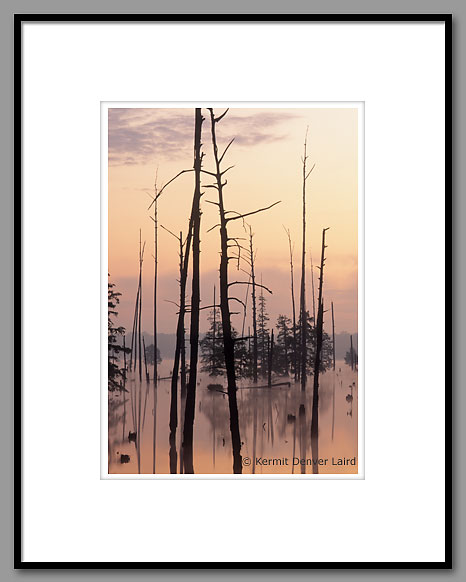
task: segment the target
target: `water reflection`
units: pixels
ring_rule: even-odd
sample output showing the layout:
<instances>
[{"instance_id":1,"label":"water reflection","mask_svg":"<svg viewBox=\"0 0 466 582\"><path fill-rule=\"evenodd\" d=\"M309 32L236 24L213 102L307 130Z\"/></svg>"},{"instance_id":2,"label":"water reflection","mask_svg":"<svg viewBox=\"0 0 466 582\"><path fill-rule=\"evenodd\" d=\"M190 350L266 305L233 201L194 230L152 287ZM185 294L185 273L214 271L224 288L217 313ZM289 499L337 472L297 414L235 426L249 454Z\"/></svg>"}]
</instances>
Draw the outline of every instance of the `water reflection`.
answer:
<instances>
[{"instance_id":1,"label":"water reflection","mask_svg":"<svg viewBox=\"0 0 466 582\"><path fill-rule=\"evenodd\" d=\"M357 473L357 427L358 405L357 372L339 361L335 371L331 370L319 376L319 423L318 442L311 443L312 383L303 394L298 384L284 385L267 388L252 388L250 384L238 386L238 402L243 474L258 474ZM109 397L109 472L130 474L183 472L183 463L181 441L184 422L185 394L181 394L178 403L178 428L175 439L170 439L170 379L160 380L156 389L151 380L139 382L139 377L129 374L126 393L111 393ZM195 474L232 474L232 455L228 399L224 382L212 390L207 387L214 382L208 375L200 374L196 397L196 414L194 426L193 464ZM171 362L163 362L160 377L169 376ZM354 464L337 464L339 459L354 459Z\"/></svg>"}]
</instances>

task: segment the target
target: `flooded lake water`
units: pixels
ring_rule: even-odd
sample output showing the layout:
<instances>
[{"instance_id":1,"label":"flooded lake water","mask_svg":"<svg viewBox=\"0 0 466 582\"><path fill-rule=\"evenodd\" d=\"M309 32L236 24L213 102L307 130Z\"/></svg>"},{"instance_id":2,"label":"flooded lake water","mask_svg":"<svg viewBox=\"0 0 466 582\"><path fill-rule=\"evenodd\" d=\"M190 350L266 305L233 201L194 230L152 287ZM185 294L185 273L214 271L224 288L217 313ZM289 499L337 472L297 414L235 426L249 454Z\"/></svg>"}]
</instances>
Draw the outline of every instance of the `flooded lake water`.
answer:
<instances>
[{"instance_id":1,"label":"flooded lake water","mask_svg":"<svg viewBox=\"0 0 466 582\"><path fill-rule=\"evenodd\" d=\"M305 393L298 384L269 387L251 387L251 382L238 382L238 403L243 474L301 474L313 472L310 431L312 410L313 378L309 376ZM109 432L108 453L109 473L128 474L153 473L154 441L154 416L156 421L155 440L155 474L170 474L169 452L170 379L159 380L155 399L153 381L140 383L134 374L129 374L126 386L129 393L109 393ZM358 472L358 374L342 361L337 361L336 369L321 374L319 380L319 401L318 474L354 474ZM226 393L207 389L209 384L223 384L218 390L226 391L226 378L213 378L201 373L196 392L193 456L195 474L233 474L233 462L229 418L228 397ZM141 393L141 434L139 470L135 436L136 429L132 412ZM183 423L179 422L185 407L178 397L178 425L176 441L178 457L177 472L180 473L180 453ZM159 367L159 373L162 378L170 375L172 361L164 361ZM286 378L275 378L274 382L288 382ZM266 384L266 379L259 379L258 386Z\"/></svg>"}]
</instances>

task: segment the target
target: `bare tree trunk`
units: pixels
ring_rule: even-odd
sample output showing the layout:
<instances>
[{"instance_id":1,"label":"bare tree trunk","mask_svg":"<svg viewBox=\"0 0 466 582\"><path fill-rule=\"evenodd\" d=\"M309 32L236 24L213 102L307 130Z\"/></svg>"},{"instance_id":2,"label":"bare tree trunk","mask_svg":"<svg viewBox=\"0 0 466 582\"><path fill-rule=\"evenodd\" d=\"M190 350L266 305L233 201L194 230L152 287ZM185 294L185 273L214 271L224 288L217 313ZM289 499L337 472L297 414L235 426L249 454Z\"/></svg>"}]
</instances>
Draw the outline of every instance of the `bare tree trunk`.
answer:
<instances>
[{"instance_id":1,"label":"bare tree trunk","mask_svg":"<svg viewBox=\"0 0 466 582\"><path fill-rule=\"evenodd\" d=\"M312 254L310 251L311 261L311 276L312 294L313 310L313 314L314 326L316 326L316 317L315 298L314 280L313 271L313 267Z\"/></svg>"},{"instance_id":2,"label":"bare tree trunk","mask_svg":"<svg viewBox=\"0 0 466 582\"><path fill-rule=\"evenodd\" d=\"M251 277L252 287L252 308L253 330L253 383L256 384L258 377L258 348L257 325L257 317L256 294L256 287L254 265L253 235L251 226L249 226L250 258Z\"/></svg>"},{"instance_id":3,"label":"bare tree trunk","mask_svg":"<svg viewBox=\"0 0 466 582\"><path fill-rule=\"evenodd\" d=\"M299 409L299 419L300 441L300 459L306 459L307 448L306 427L306 417L305 408L304 404L300 404ZM301 467L301 475L306 473L306 463L300 463Z\"/></svg>"},{"instance_id":4,"label":"bare tree trunk","mask_svg":"<svg viewBox=\"0 0 466 582\"><path fill-rule=\"evenodd\" d=\"M289 246L290 262L291 295L292 305L293 331L293 355L294 377L295 382L299 381L298 380L298 354L297 347L296 320L295 300L294 287L294 281L293 258L293 247L292 243L291 236L289 229L285 229L288 237Z\"/></svg>"},{"instance_id":5,"label":"bare tree trunk","mask_svg":"<svg viewBox=\"0 0 466 582\"><path fill-rule=\"evenodd\" d=\"M306 261L305 257L306 253L306 182L313 168L308 172L306 167L308 158L307 153L307 129L304 145L304 152L302 160L303 167L302 174L302 244L301 277L300 302L301 343L301 388L303 392L306 388L307 376L307 340L306 336L307 328L306 303L306 286L305 282L306 278L306 268L305 270Z\"/></svg>"},{"instance_id":6,"label":"bare tree trunk","mask_svg":"<svg viewBox=\"0 0 466 582\"><path fill-rule=\"evenodd\" d=\"M323 229L322 234L322 245L319 282L318 303L318 310L316 334L316 347L314 373L312 409L311 432L311 439L312 455L313 461L318 459L318 425L319 387L319 375L321 363L321 358L323 331L323 318L324 310L322 294L323 290L325 255L325 234L327 229ZM313 472L318 473L318 464L313 462Z\"/></svg>"},{"instance_id":7,"label":"bare tree trunk","mask_svg":"<svg viewBox=\"0 0 466 582\"><path fill-rule=\"evenodd\" d=\"M218 152L215 126L222 117L215 118L214 111L210 108L212 144L216 169L216 186L218 193L218 201L220 220L221 253L220 270L220 307L221 311L225 362L227 377L227 384L230 418L230 426L233 454L233 473L242 473L241 442L239 428L234 352L234 341L232 335L228 291L229 287L228 280L228 243L227 222L225 214L223 195L223 188L225 184L222 180L222 174Z\"/></svg>"},{"instance_id":8,"label":"bare tree trunk","mask_svg":"<svg viewBox=\"0 0 466 582\"><path fill-rule=\"evenodd\" d=\"M147 361L146 348L145 343L144 336L142 336L143 344L144 361L145 373L146 380L148 383L149 379L149 374L147 366Z\"/></svg>"},{"instance_id":9,"label":"bare tree trunk","mask_svg":"<svg viewBox=\"0 0 466 582\"><path fill-rule=\"evenodd\" d=\"M212 375L214 373L215 365L216 341L216 289L214 284L213 305L214 305L213 314L213 326L212 349L212 360L211 371Z\"/></svg>"},{"instance_id":10,"label":"bare tree trunk","mask_svg":"<svg viewBox=\"0 0 466 582\"><path fill-rule=\"evenodd\" d=\"M153 458L153 474L157 473L156 472L156 433L157 411L157 389L154 389L153 394L154 401L153 402Z\"/></svg>"},{"instance_id":11,"label":"bare tree trunk","mask_svg":"<svg viewBox=\"0 0 466 582\"><path fill-rule=\"evenodd\" d=\"M284 353L285 367L286 375L289 376L289 353L288 348L289 344L288 337L288 330L286 327L286 322L284 325L284 332L283 330L284 338Z\"/></svg>"},{"instance_id":12,"label":"bare tree trunk","mask_svg":"<svg viewBox=\"0 0 466 582\"><path fill-rule=\"evenodd\" d=\"M154 213L154 384L153 388L154 414L152 440L152 473L155 474L155 454L157 425L157 389L158 375L157 368L158 364L157 359L157 286L158 260L159 247L158 242L158 220L157 197L157 176L155 182Z\"/></svg>"},{"instance_id":13,"label":"bare tree trunk","mask_svg":"<svg viewBox=\"0 0 466 582\"><path fill-rule=\"evenodd\" d=\"M335 371L336 364L335 349L335 334L334 313L334 308L333 301L331 302L332 322L332 339L333 359L333 370Z\"/></svg>"},{"instance_id":14,"label":"bare tree trunk","mask_svg":"<svg viewBox=\"0 0 466 582\"><path fill-rule=\"evenodd\" d=\"M194 473L193 460L193 429L194 421L199 341L200 288L200 235L201 213L200 209L201 189L201 167L202 163L201 144L201 135L203 119L200 108L196 108L195 115L194 156L195 186L193 200L193 231L192 240L193 250L192 257L193 261L192 280L191 314L190 337L190 363L189 380L187 388L185 417L183 439L185 473Z\"/></svg>"},{"instance_id":15,"label":"bare tree trunk","mask_svg":"<svg viewBox=\"0 0 466 582\"><path fill-rule=\"evenodd\" d=\"M124 389L123 394L123 401L124 407L123 420L122 437L122 441L124 441L125 430L126 418L126 378L127 374L126 361L126 349L125 334L123 334L123 353L124 361L123 384Z\"/></svg>"},{"instance_id":16,"label":"bare tree trunk","mask_svg":"<svg viewBox=\"0 0 466 582\"><path fill-rule=\"evenodd\" d=\"M157 199L155 199L154 204L154 293L153 316L154 349L154 371L153 369L154 391L157 387L157 369L158 365L157 358L157 349L158 345L157 338L157 286L158 264L158 208Z\"/></svg>"},{"instance_id":17,"label":"bare tree trunk","mask_svg":"<svg viewBox=\"0 0 466 582\"><path fill-rule=\"evenodd\" d=\"M269 347L268 362L268 386L271 387L272 383L272 373L273 363L274 341L274 331L272 328Z\"/></svg>"},{"instance_id":18,"label":"bare tree trunk","mask_svg":"<svg viewBox=\"0 0 466 582\"><path fill-rule=\"evenodd\" d=\"M186 355L185 336L184 319L183 315L183 325L182 336L181 351L180 355L181 359L181 370L180 374L181 390L181 394L186 394L186 379L187 375L186 370ZM180 252L179 250L180 262L180 282L183 275L183 266L184 262L183 245L183 236L180 230L179 240L179 244ZM181 287L180 289L180 306L183 305L183 311L185 311L185 290L183 290L183 297L181 297Z\"/></svg>"},{"instance_id":19,"label":"bare tree trunk","mask_svg":"<svg viewBox=\"0 0 466 582\"><path fill-rule=\"evenodd\" d=\"M136 369L136 338L137 320L139 305L139 282L138 284L137 293L135 303L135 308L134 312L132 332L131 339L131 346L130 359L129 370L132 371L133 363L134 360L134 369Z\"/></svg>"},{"instance_id":20,"label":"bare tree trunk","mask_svg":"<svg viewBox=\"0 0 466 582\"><path fill-rule=\"evenodd\" d=\"M252 474L255 474L255 461L256 457L257 435L258 414L257 405L257 395L256 391L253 391L253 455L252 470Z\"/></svg>"},{"instance_id":21,"label":"bare tree trunk","mask_svg":"<svg viewBox=\"0 0 466 582\"><path fill-rule=\"evenodd\" d=\"M181 392L180 399L180 426L184 426L184 416L186 400L186 392ZM180 431L179 448L180 452L179 457L179 470L180 474L184 474L184 460L183 456L182 435L182 431ZM175 470L171 472L176 473L176 463L175 466ZM176 454L176 447L174 443L175 451ZM175 464L176 462L176 455L175 457Z\"/></svg>"},{"instance_id":22,"label":"bare tree trunk","mask_svg":"<svg viewBox=\"0 0 466 582\"><path fill-rule=\"evenodd\" d=\"M145 243L142 246L141 231L140 229L139 258L139 287L138 294L139 298L138 307L137 330L137 337L139 357L139 398L138 402L137 433L137 449L138 473L141 473L141 412L142 390L142 347L141 342L142 336L141 327L142 305L142 279L143 259Z\"/></svg>"},{"instance_id":23,"label":"bare tree trunk","mask_svg":"<svg viewBox=\"0 0 466 582\"><path fill-rule=\"evenodd\" d=\"M158 215L157 192L157 179L155 185L154 210L154 288L153 319L154 349L153 389L153 400L154 404L153 413L153 457L152 470L154 475L156 472L156 419L157 397L158 373L158 363L157 359L158 355L157 326L157 287L158 265Z\"/></svg>"},{"instance_id":24,"label":"bare tree trunk","mask_svg":"<svg viewBox=\"0 0 466 582\"><path fill-rule=\"evenodd\" d=\"M170 414L170 433L169 437L170 451L169 455L170 463L170 473L176 473L177 467L176 434L178 423L178 376L180 368L180 357L181 359L181 392L182 400L184 400L185 394L186 373L184 348L185 338L185 322L184 322L186 310L186 289L189 259L192 235L193 210L192 208L188 231L185 250L183 255L182 232L178 238L171 231L167 231L180 241L180 299L179 310L176 334L176 341L174 359L171 381ZM184 425L184 415L181 423Z\"/></svg>"},{"instance_id":25,"label":"bare tree trunk","mask_svg":"<svg viewBox=\"0 0 466 582\"><path fill-rule=\"evenodd\" d=\"M354 361L353 348L352 335L350 335L350 347L351 365L351 369L354 370Z\"/></svg>"},{"instance_id":26,"label":"bare tree trunk","mask_svg":"<svg viewBox=\"0 0 466 582\"><path fill-rule=\"evenodd\" d=\"M216 397L213 392L212 395L212 462L214 470L215 468L215 462L216 442L216 414L215 405Z\"/></svg>"},{"instance_id":27,"label":"bare tree trunk","mask_svg":"<svg viewBox=\"0 0 466 582\"><path fill-rule=\"evenodd\" d=\"M141 229L140 231L140 251L139 260L140 264L139 277L139 299L138 322L138 340L139 362L139 377L141 383L142 381L142 349L141 340L142 336L141 327L142 303L142 277L143 251L142 243L141 238Z\"/></svg>"},{"instance_id":28,"label":"bare tree trunk","mask_svg":"<svg viewBox=\"0 0 466 582\"><path fill-rule=\"evenodd\" d=\"M244 303L243 308L243 318L241 334L241 338L245 338L245 326L247 314L247 309L249 294L249 289L251 280L251 276L249 272L248 286L247 285ZM241 360L241 374L244 375L246 368L247 360L247 356L243 353ZM248 337L248 342L250 339Z\"/></svg>"}]
</instances>

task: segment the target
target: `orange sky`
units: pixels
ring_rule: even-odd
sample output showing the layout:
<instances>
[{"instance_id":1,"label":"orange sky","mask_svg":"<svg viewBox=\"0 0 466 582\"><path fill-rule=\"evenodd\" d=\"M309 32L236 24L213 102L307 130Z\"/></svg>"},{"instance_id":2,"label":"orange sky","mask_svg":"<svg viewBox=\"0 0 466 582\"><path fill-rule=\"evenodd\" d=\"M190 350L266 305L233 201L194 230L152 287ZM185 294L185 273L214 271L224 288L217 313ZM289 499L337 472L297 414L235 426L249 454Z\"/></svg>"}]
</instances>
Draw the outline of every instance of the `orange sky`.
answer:
<instances>
[{"instance_id":1,"label":"orange sky","mask_svg":"<svg viewBox=\"0 0 466 582\"><path fill-rule=\"evenodd\" d=\"M310 267L310 249L314 264L319 264L322 228L328 226L324 294L326 308L334 301L336 331L357 332L358 194L358 110L354 108L258 109L233 108L216 128L220 152L233 136L235 141L228 151L224 166L236 165L229 173L225 194L226 207L241 212L248 212L280 200L280 204L268 211L252 216L249 220L253 228L257 250L256 273L274 293L268 297L268 310L274 322L279 313L291 314L288 242L282 225L290 229L295 243L295 289L297 302L300 282L302 199L302 157L304 137L308 126L308 163L316 166L307 183L307 264L307 305L312 314ZM130 329L137 285L139 228L146 243L143 296L143 330L152 333L153 269L153 223L147 210L157 167L159 185L166 182L181 170L193 167L194 109L110 108L109 113L109 171L108 175L109 273L123 295L121 299L119 323ZM178 250L176 240L164 231L159 230L159 332L175 333L176 307L164 300L177 300ZM219 260L219 229L207 233L208 229L218 223L218 209L204 200L215 200L216 190L204 189L201 243L202 301L205 306L212 303L213 285L217 283ZM193 192L193 173L188 173L169 186L159 200L159 222L176 233L186 232ZM205 155L203 168L213 170L208 111L204 109L203 140ZM230 278L247 280L247 276L241 273L230 263ZM240 220L232 223L232 233L242 237L244 233ZM246 286L237 286L237 295L244 300ZM201 330L206 328L206 309L201 322ZM240 327L238 316L233 324ZM205 176L204 185L212 182Z\"/></svg>"}]
</instances>

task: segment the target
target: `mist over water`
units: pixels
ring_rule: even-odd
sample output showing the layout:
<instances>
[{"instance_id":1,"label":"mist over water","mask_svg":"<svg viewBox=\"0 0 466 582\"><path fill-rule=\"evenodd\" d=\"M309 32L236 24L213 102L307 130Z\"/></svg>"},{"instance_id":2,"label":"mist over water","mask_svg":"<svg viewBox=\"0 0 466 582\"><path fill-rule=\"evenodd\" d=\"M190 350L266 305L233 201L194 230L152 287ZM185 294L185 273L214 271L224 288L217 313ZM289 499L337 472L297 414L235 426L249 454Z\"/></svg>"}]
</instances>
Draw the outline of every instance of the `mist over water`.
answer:
<instances>
[{"instance_id":1,"label":"mist over water","mask_svg":"<svg viewBox=\"0 0 466 582\"><path fill-rule=\"evenodd\" d=\"M313 389L310 375L306 391L302 393L300 384L288 384L288 378L275 378L274 383L285 382L282 386L252 387L250 380L238 382L238 400L243 474L311 474L313 461L310 433ZM131 433L136 432L133 422L131 408L131 390L134 398L141 389L143 411L141 428L140 473L153 474L154 414L156 419L156 440L155 473L169 475L169 426L171 361L165 359L159 367L160 378L156 391L156 402L154 407L154 386L152 380L139 382L139 378L133 373L128 376L126 394L117 392L109 393L109 436L108 461L109 473L138 474L137 449ZM357 474L358 467L358 374L342 361L336 361L336 371L330 370L319 376L318 474ZM214 378L200 372L196 393L193 456L195 474L233 474L233 463L226 379L221 377ZM183 426L181 422L183 403L178 401L178 426L176 441L178 457L177 472L180 473L180 454ZM268 380L259 378L258 386L266 385ZM212 390L207 387L213 384L221 385Z\"/></svg>"}]
</instances>

